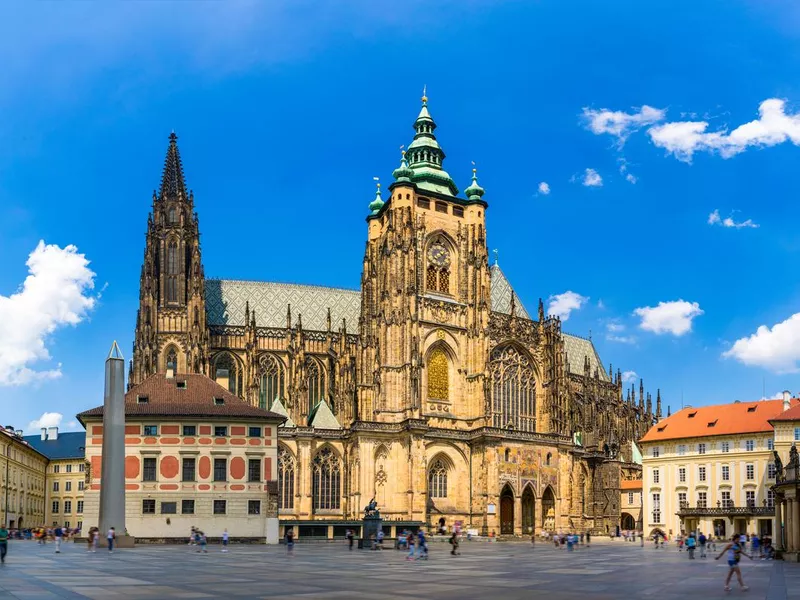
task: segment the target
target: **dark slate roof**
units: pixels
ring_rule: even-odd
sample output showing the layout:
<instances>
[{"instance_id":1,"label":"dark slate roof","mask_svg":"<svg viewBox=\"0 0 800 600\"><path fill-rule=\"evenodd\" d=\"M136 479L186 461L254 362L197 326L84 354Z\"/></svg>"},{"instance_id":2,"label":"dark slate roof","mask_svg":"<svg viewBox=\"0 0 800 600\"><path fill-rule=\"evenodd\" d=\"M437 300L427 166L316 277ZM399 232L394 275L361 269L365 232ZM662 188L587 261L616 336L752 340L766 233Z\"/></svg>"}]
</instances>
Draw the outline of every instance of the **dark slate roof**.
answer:
<instances>
[{"instance_id":1,"label":"dark slate roof","mask_svg":"<svg viewBox=\"0 0 800 600\"><path fill-rule=\"evenodd\" d=\"M73 458L82 459L85 453L85 449L86 432L59 432L56 439L42 440L40 435L30 435L23 438L29 445L51 460L68 459Z\"/></svg>"},{"instance_id":2,"label":"dark slate roof","mask_svg":"<svg viewBox=\"0 0 800 600\"><path fill-rule=\"evenodd\" d=\"M126 417L145 417L149 416L170 417L200 417L216 419L223 418L236 418L284 421L284 416L250 405L208 377L198 374L178 374L168 379L163 372L151 376L127 392L125 396ZM103 417L103 405L78 414L78 419L83 423L86 418ZM222 398L224 402L219 405L215 403L215 398ZM146 402L139 401L144 397L148 398Z\"/></svg>"}]
</instances>

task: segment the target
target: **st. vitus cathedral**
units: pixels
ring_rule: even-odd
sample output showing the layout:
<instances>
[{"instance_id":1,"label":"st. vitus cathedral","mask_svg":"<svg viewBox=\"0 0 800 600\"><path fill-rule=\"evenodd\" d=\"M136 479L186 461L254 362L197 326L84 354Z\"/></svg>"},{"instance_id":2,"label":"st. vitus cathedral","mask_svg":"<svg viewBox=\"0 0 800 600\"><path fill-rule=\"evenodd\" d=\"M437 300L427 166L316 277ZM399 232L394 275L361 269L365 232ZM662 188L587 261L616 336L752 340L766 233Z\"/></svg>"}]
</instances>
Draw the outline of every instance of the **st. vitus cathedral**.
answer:
<instances>
[{"instance_id":1,"label":"st. vitus cathedral","mask_svg":"<svg viewBox=\"0 0 800 600\"><path fill-rule=\"evenodd\" d=\"M279 506L281 523L340 523L358 520L365 504L374 497L384 519L400 522L456 523L487 533L513 534L572 529L607 533L620 525L620 480L640 477L635 444L661 414L660 394L654 412L650 394L624 389L620 372L605 371L591 340L563 333L559 318L545 316L541 299L533 316L526 310L496 262L490 266L486 238L487 201L474 173L463 197L443 166L445 155L434 134L436 127L424 96L413 136L384 198L379 189L369 208L360 291L307 285L205 278L193 194L187 190L175 134L170 137L160 190L155 194L148 222L130 380L132 387L156 372L203 373L253 404L283 414L287 419L279 434Z\"/></svg>"}]
</instances>

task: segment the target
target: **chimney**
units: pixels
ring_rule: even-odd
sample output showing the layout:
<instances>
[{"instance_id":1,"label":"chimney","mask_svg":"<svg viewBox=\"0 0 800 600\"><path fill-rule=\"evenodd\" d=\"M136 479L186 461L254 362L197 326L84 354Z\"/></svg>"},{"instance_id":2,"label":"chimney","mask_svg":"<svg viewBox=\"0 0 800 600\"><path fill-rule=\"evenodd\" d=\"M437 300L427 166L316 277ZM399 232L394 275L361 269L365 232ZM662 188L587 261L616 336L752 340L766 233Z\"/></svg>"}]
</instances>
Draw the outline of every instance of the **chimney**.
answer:
<instances>
[{"instance_id":1,"label":"chimney","mask_svg":"<svg viewBox=\"0 0 800 600\"><path fill-rule=\"evenodd\" d=\"M43 441L47 440L47 428L43 427L41 429L41 440Z\"/></svg>"},{"instance_id":2,"label":"chimney","mask_svg":"<svg viewBox=\"0 0 800 600\"><path fill-rule=\"evenodd\" d=\"M58 427L49 427L47 431L47 439L50 440L57 440L58 438Z\"/></svg>"},{"instance_id":3,"label":"chimney","mask_svg":"<svg viewBox=\"0 0 800 600\"><path fill-rule=\"evenodd\" d=\"M169 379L173 379L174 377L174 369L170 367L171 368L167 368L166 373L166 378Z\"/></svg>"},{"instance_id":4,"label":"chimney","mask_svg":"<svg viewBox=\"0 0 800 600\"><path fill-rule=\"evenodd\" d=\"M790 408L791 392L787 390L784 390L782 394L783 398L783 410L785 411L789 409Z\"/></svg>"}]
</instances>

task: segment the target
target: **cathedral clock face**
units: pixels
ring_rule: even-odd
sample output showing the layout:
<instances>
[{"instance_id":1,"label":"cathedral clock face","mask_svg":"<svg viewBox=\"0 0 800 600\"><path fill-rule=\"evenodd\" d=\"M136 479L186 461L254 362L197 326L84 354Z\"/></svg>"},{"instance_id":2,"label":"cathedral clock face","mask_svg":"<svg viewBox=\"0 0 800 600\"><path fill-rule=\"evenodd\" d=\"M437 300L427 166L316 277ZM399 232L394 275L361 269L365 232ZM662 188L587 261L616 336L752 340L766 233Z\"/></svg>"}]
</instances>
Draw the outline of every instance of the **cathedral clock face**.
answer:
<instances>
[{"instance_id":1,"label":"cathedral clock face","mask_svg":"<svg viewBox=\"0 0 800 600\"><path fill-rule=\"evenodd\" d=\"M440 267L447 267L450 263L450 257L448 251L442 244L437 242L431 245L428 251L428 260L433 264Z\"/></svg>"}]
</instances>

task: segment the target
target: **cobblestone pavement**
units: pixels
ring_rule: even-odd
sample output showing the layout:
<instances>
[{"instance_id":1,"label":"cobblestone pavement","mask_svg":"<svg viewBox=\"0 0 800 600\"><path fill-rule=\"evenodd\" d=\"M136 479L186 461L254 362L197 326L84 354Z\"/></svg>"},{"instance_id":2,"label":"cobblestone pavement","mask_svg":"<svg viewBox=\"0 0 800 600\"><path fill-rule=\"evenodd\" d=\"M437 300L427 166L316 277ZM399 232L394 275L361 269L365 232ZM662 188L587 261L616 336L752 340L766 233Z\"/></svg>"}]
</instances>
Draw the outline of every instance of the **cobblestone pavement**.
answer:
<instances>
[{"instance_id":1,"label":"cobblestone pavement","mask_svg":"<svg viewBox=\"0 0 800 600\"><path fill-rule=\"evenodd\" d=\"M676 599L746 596L735 587L729 595L722 590L727 564L712 558L689 560L685 552L670 548L656 550L650 545L604 541L571 553L548 544L463 542L461 556L449 556L449 544L432 543L429 561L407 562L403 551L348 551L344 543L296 545L294 557L288 557L284 547L232 546L230 552L221 554L219 546L210 546L208 554L198 554L189 546L140 546L135 549L87 554L80 544L65 544L61 554L55 554L53 545L39 546L34 542L12 542L6 564L0 568L0 599L106 598L153 599L182 598L246 598L373 599L434 598L465 600L519 599L540 596L550 599L613 600L633 598ZM743 573L750 590L745 595L750 599L800 600L800 565L743 559Z\"/></svg>"}]
</instances>

